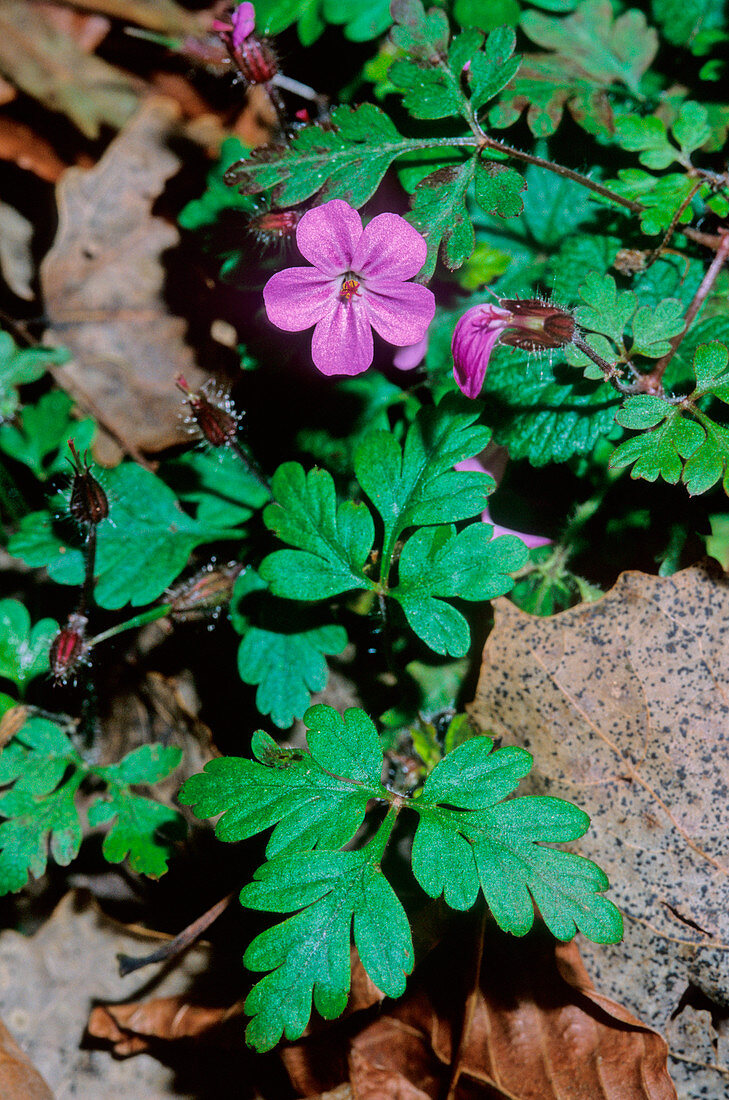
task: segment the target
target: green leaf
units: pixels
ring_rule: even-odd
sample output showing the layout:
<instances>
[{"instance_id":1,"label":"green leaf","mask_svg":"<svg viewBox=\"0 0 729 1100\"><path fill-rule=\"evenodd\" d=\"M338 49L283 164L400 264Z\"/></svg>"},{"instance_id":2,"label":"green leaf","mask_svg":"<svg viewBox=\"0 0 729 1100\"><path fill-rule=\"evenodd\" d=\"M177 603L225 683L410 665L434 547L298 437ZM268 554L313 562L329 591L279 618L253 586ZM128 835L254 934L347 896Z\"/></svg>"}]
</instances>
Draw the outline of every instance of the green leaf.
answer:
<instances>
[{"instance_id":1,"label":"green leaf","mask_svg":"<svg viewBox=\"0 0 729 1100\"><path fill-rule=\"evenodd\" d=\"M126 755L118 764L90 769L107 784L107 793L93 800L88 809L89 822L93 827L113 820L112 827L105 836L102 849L105 858L112 863L119 863L128 857L132 870L156 878L164 874L177 841L182 840L186 833L186 824L178 811L159 802L133 793L128 789L131 785L156 782L166 777L179 765L182 755L180 748L156 744L146 744Z\"/></svg>"},{"instance_id":2,"label":"green leaf","mask_svg":"<svg viewBox=\"0 0 729 1100\"><path fill-rule=\"evenodd\" d=\"M241 641L238 653L238 672L244 683L257 686L256 707L261 714L270 715L275 725L282 729L288 728L296 718L301 718L309 704L312 692L321 691L326 687L328 671L325 655L341 653L348 641L345 628L332 624L294 633L288 633L251 626Z\"/></svg>"},{"instance_id":3,"label":"green leaf","mask_svg":"<svg viewBox=\"0 0 729 1100\"><path fill-rule=\"evenodd\" d=\"M22 692L29 681L49 670L49 648L59 629L58 624L54 619L46 618L39 621L32 627L29 613L21 603L14 599L0 600L0 677L11 680Z\"/></svg>"},{"instance_id":4,"label":"green leaf","mask_svg":"<svg viewBox=\"0 0 729 1100\"><path fill-rule=\"evenodd\" d=\"M641 77L651 64L658 50L658 36L654 29L648 26L644 14L636 9L630 9L615 17L609 0L584 0L573 13L560 20L534 11L526 11L521 18L521 28L537 45L570 59L592 82L607 87L619 82L639 96Z\"/></svg>"},{"instance_id":5,"label":"green leaf","mask_svg":"<svg viewBox=\"0 0 729 1100\"><path fill-rule=\"evenodd\" d=\"M413 970L414 954L407 918L399 900L381 872L369 846L361 851L309 853L280 858L259 868L252 883L241 890L241 903L250 908L276 912L301 911L253 939L244 956L244 964L253 971L271 971L254 986L245 1002L245 1010L253 1017L246 1032L248 1042L259 1051L270 1050L284 1034L289 1041L300 1037L308 1023L312 1004L326 1020L342 1014L350 988L350 928L364 967L375 984L388 996L400 996L405 989L405 977Z\"/></svg>"},{"instance_id":6,"label":"green leaf","mask_svg":"<svg viewBox=\"0 0 729 1100\"><path fill-rule=\"evenodd\" d=\"M682 459L690 458L705 440L705 433L697 422L682 416L679 408L666 404L666 412L664 417L652 430L627 440L613 452L610 462L611 468L620 468L632 465L631 477L655 481L659 476L671 484L676 484L681 478L683 466ZM617 420L622 420L619 412Z\"/></svg>"},{"instance_id":7,"label":"green leaf","mask_svg":"<svg viewBox=\"0 0 729 1100\"><path fill-rule=\"evenodd\" d=\"M400 533L412 526L451 523L477 515L486 507L487 496L496 487L493 479L487 473L455 471L455 464L480 453L487 445L491 436L490 431L476 424L479 414L472 403L450 394L436 408L422 408L409 430L403 448L392 433L381 431L369 433L355 449L354 466L359 483L382 517L384 528L384 556L388 562Z\"/></svg>"},{"instance_id":8,"label":"green leaf","mask_svg":"<svg viewBox=\"0 0 729 1100\"><path fill-rule=\"evenodd\" d=\"M217 224L223 214L231 210L250 215L256 211L256 203L232 189L223 181L226 171L248 153L248 149L238 137L232 135L225 138L220 148L218 160L206 177L206 188L200 198L192 200L185 205L178 215L178 223L184 229L190 231L199 231L209 229Z\"/></svg>"},{"instance_id":9,"label":"green leaf","mask_svg":"<svg viewBox=\"0 0 729 1100\"><path fill-rule=\"evenodd\" d=\"M581 327L589 331L603 334L620 348L623 344L623 333L635 311L637 303L635 294L631 291L617 292L614 278L609 275L600 275L591 272L587 276L585 283L579 290L580 295L587 304L575 310L575 317Z\"/></svg>"},{"instance_id":10,"label":"green leaf","mask_svg":"<svg viewBox=\"0 0 729 1100\"><path fill-rule=\"evenodd\" d=\"M196 519L202 526L223 527L234 527L244 523L259 509L270 500L270 493L242 463L239 456L229 448L190 451L164 466L162 472L179 499L197 505Z\"/></svg>"},{"instance_id":11,"label":"green leaf","mask_svg":"<svg viewBox=\"0 0 729 1100\"><path fill-rule=\"evenodd\" d=\"M260 730L252 742L258 762L229 756L208 762L203 772L188 779L178 795L182 805L191 805L199 818L222 814L216 825L216 836L233 843L274 827L266 849L267 857L317 848L339 848L352 839L362 823L368 801L385 793L380 781L382 750L372 724L362 711L349 710L343 718L329 707L319 706L308 709L304 719L311 732L311 753L279 747Z\"/></svg>"},{"instance_id":12,"label":"green leaf","mask_svg":"<svg viewBox=\"0 0 729 1100\"><path fill-rule=\"evenodd\" d=\"M69 353L63 348L33 348L19 349L10 334L0 330L0 424L13 416L19 406L19 396L16 387L33 382L42 377L49 365L59 365L68 361Z\"/></svg>"},{"instance_id":13,"label":"green leaf","mask_svg":"<svg viewBox=\"0 0 729 1100\"><path fill-rule=\"evenodd\" d=\"M445 602L444 598L453 597L476 601L491 599L508 591L514 583L510 574L523 566L528 558L528 551L519 538L509 535L491 539L492 529L489 525L477 523L466 528L457 535L453 526L420 528L404 544L399 561L399 584L388 593L399 602L412 629L434 652L455 657L464 656L470 644L470 634L467 622L460 612Z\"/></svg>"},{"instance_id":14,"label":"green leaf","mask_svg":"<svg viewBox=\"0 0 729 1100\"><path fill-rule=\"evenodd\" d=\"M662 119L652 116L644 118L637 115L630 115L616 120L616 137L621 147L629 151L640 151L639 159L641 164L654 169L664 169L678 158L678 150L669 141L665 124Z\"/></svg>"},{"instance_id":15,"label":"green leaf","mask_svg":"<svg viewBox=\"0 0 729 1100\"><path fill-rule=\"evenodd\" d=\"M413 874L432 898L444 893L447 903L458 909L471 907L479 885L498 924L505 930L523 936L533 925L535 903L552 934L566 941L581 931L596 942L617 942L622 936L622 918L616 907L600 894L608 887L607 877L588 859L541 845L578 839L589 827L589 819L583 811L559 799L547 797L522 797L506 802L499 801L512 792L531 766L531 755L518 748L500 749L491 754L492 739L479 736L462 744L437 765L413 807L420 817L413 845Z\"/></svg>"},{"instance_id":16,"label":"green leaf","mask_svg":"<svg viewBox=\"0 0 729 1100\"><path fill-rule=\"evenodd\" d=\"M664 231L670 226L678 212L685 204L694 188L695 182L690 176L678 173L672 173L659 177L654 176L639 169L623 169L618 172L618 178L605 181L607 186L624 197L640 202L646 208L640 215L641 227L646 234L655 235ZM678 218L679 223L686 223L692 221L693 211L690 203L682 211ZM697 194L702 197L702 190Z\"/></svg>"},{"instance_id":17,"label":"green leaf","mask_svg":"<svg viewBox=\"0 0 729 1100\"><path fill-rule=\"evenodd\" d=\"M441 259L451 271L461 266L473 252L475 237L466 199L470 184L474 177L476 162L474 158L457 167L444 167L428 176L418 184L412 199L412 208L406 219L425 237L428 248L427 258L419 277L426 280L432 276L440 250Z\"/></svg>"},{"instance_id":18,"label":"green leaf","mask_svg":"<svg viewBox=\"0 0 729 1100\"><path fill-rule=\"evenodd\" d=\"M35 405L28 405L23 408L20 427L9 424L0 425L0 450L30 468L39 480L43 481L60 472L69 470L67 442L72 436L81 455L91 444L95 430L94 422L88 418L80 422L69 416L74 402L61 390L54 390L42 396Z\"/></svg>"},{"instance_id":19,"label":"green leaf","mask_svg":"<svg viewBox=\"0 0 729 1100\"><path fill-rule=\"evenodd\" d=\"M454 18L463 27L475 26L484 31L490 31L497 27L506 25L517 26L519 21L521 11L518 0L493 0L486 6L482 0L455 0L453 11Z\"/></svg>"},{"instance_id":20,"label":"green leaf","mask_svg":"<svg viewBox=\"0 0 729 1100\"><path fill-rule=\"evenodd\" d=\"M520 194L527 186L525 178L513 169L499 164L489 163L479 160L476 165L475 184L475 197L484 212L505 218L519 215L525 207Z\"/></svg>"},{"instance_id":21,"label":"green leaf","mask_svg":"<svg viewBox=\"0 0 729 1100\"><path fill-rule=\"evenodd\" d=\"M328 21L337 24L344 24L344 34L347 39L357 42L368 41L383 34L392 23L389 0L365 0L355 5L343 5L337 0L324 0L324 15Z\"/></svg>"},{"instance_id":22,"label":"green leaf","mask_svg":"<svg viewBox=\"0 0 729 1100\"><path fill-rule=\"evenodd\" d=\"M366 505L347 502L337 506L333 479L327 471L314 469L307 474L298 463L286 463L277 469L272 482L272 490L276 503L268 506L264 513L264 522L282 540L299 549L277 551L267 557L261 565L260 574L269 584L274 595L305 600L323 599L348 590L373 588L373 583L362 571L374 542L374 524Z\"/></svg>"},{"instance_id":23,"label":"green leaf","mask_svg":"<svg viewBox=\"0 0 729 1100\"><path fill-rule=\"evenodd\" d=\"M334 109L326 130L318 125L306 126L295 135L289 144L259 147L250 157L233 166L226 174L226 180L245 194L254 194L272 188L274 201L282 207L298 203L316 194L319 202L339 197L358 209L373 194L391 163L403 153L432 146L433 141L403 138L386 114L373 104L363 104L357 108L341 107Z\"/></svg>"},{"instance_id":24,"label":"green leaf","mask_svg":"<svg viewBox=\"0 0 729 1100\"><path fill-rule=\"evenodd\" d=\"M701 33L710 30L722 29L724 25L725 4L723 0L694 0L689 4L681 0L652 0L652 16L662 29L667 40L674 45L690 46Z\"/></svg>"},{"instance_id":25,"label":"green leaf","mask_svg":"<svg viewBox=\"0 0 729 1100\"><path fill-rule=\"evenodd\" d=\"M199 545L228 537L228 532L198 524L181 510L172 491L155 475L133 463L126 463L103 473L103 486L109 499L110 516L98 525L95 600L101 607L116 609L128 602L135 606L147 604L161 594L183 570L193 549ZM62 535L46 511L26 516L9 543L9 551L33 566L46 566L51 579L61 584L80 585L84 576L83 552Z\"/></svg>"},{"instance_id":26,"label":"green leaf","mask_svg":"<svg viewBox=\"0 0 729 1100\"><path fill-rule=\"evenodd\" d=\"M566 367L556 352L552 360L529 360L525 354L497 348L489 364L483 394L485 400L484 415L493 427L495 440L508 447L513 458L526 458L534 465L565 461L575 455L589 453L599 440L616 434L615 413L620 404L620 397L609 384L575 378L574 368Z\"/></svg>"},{"instance_id":27,"label":"green leaf","mask_svg":"<svg viewBox=\"0 0 729 1100\"><path fill-rule=\"evenodd\" d=\"M716 341L711 343L700 345L696 350L693 361L693 372L697 383L692 398L709 394L729 404L729 374L727 367L729 360L729 351L725 344Z\"/></svg>"},{"instance_id":28,"label":"green leaf","mask_svg":"<svg viewBox=\"0 0 729 1100\"><path fill-rule=\"evenodd\" d=\"M676 299L666 299L658 304L654 309L644 306L638 309L633 319L632 326L633 341L630 350L631 356L640 355L652 358L660 358L671 350L671 338L682 332L684 327L683 304Z\"/></svg>"}]
</instances>

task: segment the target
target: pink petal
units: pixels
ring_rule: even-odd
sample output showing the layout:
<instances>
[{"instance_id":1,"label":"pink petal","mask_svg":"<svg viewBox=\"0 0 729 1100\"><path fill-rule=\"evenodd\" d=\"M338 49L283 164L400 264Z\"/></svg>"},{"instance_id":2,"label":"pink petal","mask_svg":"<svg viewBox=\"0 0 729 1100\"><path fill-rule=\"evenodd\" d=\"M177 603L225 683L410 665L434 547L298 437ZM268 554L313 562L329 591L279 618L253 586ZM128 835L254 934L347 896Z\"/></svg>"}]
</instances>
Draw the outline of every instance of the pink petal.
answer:
<instances>
[{"instance_id":1,"label":"pink petal","mask_svg":"<svg viewBox=\"0 0 729 1100\"><path fill-rule=\"evenodd\" d=\"M394 280L377 280L376 289L371 288L369 284L363 289L362 296L370 321L376 332L388 342L397 346L405 346L413 344L424 338L435 311L435 297L429 289L419 284L401 282Z\"/></svg>"},{"instance_id":2,"label":"pink petal","mask_svg":"<svg viewBox=\"0 0 729 1100\"><path fill-rule=\"evenodd\" d=\"M320 321L327 312L333 310L337 304L338 286L314 268L297 267L286 269L273 275L263 288L264 303L269 320L279 328L288 331L300 331L308 328Z\"/></svg>"},{"instance_id":3,"label":"pink petal","mask_svg":"<svg viewBox=\"0 0 729 1100\"><path fill-rule=\"evenodd\" d=\"M352 268L352 258L362 233L361 217L349 204L341 200L332 200L305 213L299 222L296 233L297 244L302 255L320 271L330 276L342 274Z\"/></svg>"},{"instance_id":4,"label":"pink petal","mask_svg":"<svg viewBox=\"0 0 729 1100\"><path fill-rule=\"evenodd\" d=\"M246 0L233 10L232 15L232 23L233 27L232 38L234 49L238 49L244 40L253 32L255 24L255 12L254 5Z\"/></svg>"},{"instance_id":5,"label":"pink petal","mask_svg":"<svg viewBox=\"0 0 729 1100\"><path fill-rule=\"evenodd\" d=\"M414 344L402 347L393 355L393 365L400 370L407 371L415 369L423 360L427 352L428 346L428 334Z\"/></svg>"},{"instance_id":6,"label":"pink petal","mask_svg":"<svg viewBox=\"0 0 729 1100\"><path fill-rule=\"evenodd\" d=\"M365 227L352 259L352 270L361 275L369 281L382 278L389 280L406 280L416 275L423 265L427 256L427 245L421 234L403 218L393 213L383 213L378 215Z\"/></svg>"},{"instance_id":7,"label":"pink petal","mask_svg":"<svg viewBox=\"0 0 729 1100\"><path fill-rule=\"evenodd\" d=\"M491 353L496 342L508 326L512 318L511 312L496 306L480 305L467 310L456 324L452 340L452 351L454 362L454 377L463 394L472 399L478 397L482 387Z\"/></svg>"},{"instance_id":8,"label":"pink petal","mask_svg":"<svg viewBox=\"0 0 729 1100\"><path fill-rule=\"evenodd\" d=\"M358 375L369 367L373 358L373 340L367 313L360 303L351 303L340 302L335 310L323 318L316 326L312 342L312 355L315 366L325 375Z\"/></svg>"},{"instance_id":9,"label":"pink petal","mask_svg":"<svg viewBox=\"0 0 729 1100\"><path fill-rule=\"evenodd\" d=\"M552 540L546 537L533 534L529 534L512 529L504 527L494 522L489 513L487 508L482 514L481 518L483 522L490 524L493 528L492 539L504 535L515 535L530 549L552 544Z\"/></svg>"}]
</instances>

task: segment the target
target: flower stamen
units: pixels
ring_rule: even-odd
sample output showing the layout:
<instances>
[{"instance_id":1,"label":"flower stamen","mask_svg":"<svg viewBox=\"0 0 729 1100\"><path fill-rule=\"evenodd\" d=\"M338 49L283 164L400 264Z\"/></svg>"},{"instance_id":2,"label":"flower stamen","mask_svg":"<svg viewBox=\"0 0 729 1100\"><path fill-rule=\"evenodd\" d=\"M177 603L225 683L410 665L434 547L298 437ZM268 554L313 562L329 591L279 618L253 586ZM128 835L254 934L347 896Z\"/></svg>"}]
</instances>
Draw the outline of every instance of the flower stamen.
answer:
<instances>
[{"instance_id":1,"label":"flower stamen","mask_svg":"<svg viewBox=\"0 0 729 1100\"><path fill-rule=\"evenodd\" d=\"M359 281L353 278L345 278L343 281L339 296L341 301L348 302L355 296L359 296Z\"/></svg>"}]
</instances>

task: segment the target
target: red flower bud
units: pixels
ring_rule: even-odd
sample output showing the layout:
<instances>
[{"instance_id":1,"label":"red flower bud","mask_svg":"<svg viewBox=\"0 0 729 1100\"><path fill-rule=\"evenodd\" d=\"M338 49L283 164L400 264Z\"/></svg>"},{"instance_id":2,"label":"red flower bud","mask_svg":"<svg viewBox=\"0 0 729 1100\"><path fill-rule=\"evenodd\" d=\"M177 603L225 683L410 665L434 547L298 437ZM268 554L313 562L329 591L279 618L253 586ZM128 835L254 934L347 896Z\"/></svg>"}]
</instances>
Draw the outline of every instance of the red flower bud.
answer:
<instances>
[{"instance_id":1,"label":"red flower bud","mask_svg":"<svg viewBox=\"0 0 729 1100\"><path fill-rule=\"evenodd\" d=\"M192 417L206 440L214 447L224 446L234 441L237 432L238 422L235 412L228 396L219 393L214 395L214 400L210 400L202 391L196 392L190 390L188 384L182 375L178 375L175 380L178 387L185 395L192 413Z\"/></svg>"},{"instance_id":2,"label":"red flower bud","mask_svg":"<svg viewBox=\"0 0 729 1100\"><path fill-rule=\"evenodd\" d=\"M66 684L74 675L79 666L85 660L88 650L85 640L85 632L88 621L87 617L79 613L72 613L68 618L65 626L61 629L52 642L49 652L49 660L52 676L57 684Z\"/></svg>"},{"instance_id":3,"label":"red flower bud","mask_svg":"<svg viewBox=\"0 0 729 1100\"><path fill-rule=\"evenodd\" d=\"M244 568L243 564L238 562L230 562L223 565L209 564L193 576L168 592L166 597L171 606L170 617L179 621L189 621L201 619L208 616L215 617L219 614L223 606L229 602L235 581Z\"/></svg>"},{"instance_id":4,"label":"red flower bud","mask_svg":"<svg viewBox=\"0 0 729 1100\"><path fill-rule=\"evenodd\" d=\"M521 348L528 351L540 349L555 349L571 343L574 335L575 323L573 315L561 308L539 299L516 300L502 299L500 305L511 313L509 329L500 338L501 343Z\"/></svg>"},{"instance_id":5,"label":"red flower bud","mask_svg":"<svg viewBox=\"0 0 729 1100\"><path fill-rule=\"evenodd\" d=\"M94 527L109 515L108 499L103 488L90 472L90 467L85 453L83 460L76 450L73 438L68 443L72 457L70 461L74 472L69 508L71 515L79 522Z\"/></svg>"},{"instance_id":6,"label":"red flower bud","mask_svg":"<svg viewBox=\"0 0 729 1100\"><path fill-rule=\"evenodd\" d=\"M256 215L250 219L248 225L249 229L261 243L266 244L284 240L293 235L295 231L302 214L294 210L268 210Z\"/></svg>"}]
</instances>

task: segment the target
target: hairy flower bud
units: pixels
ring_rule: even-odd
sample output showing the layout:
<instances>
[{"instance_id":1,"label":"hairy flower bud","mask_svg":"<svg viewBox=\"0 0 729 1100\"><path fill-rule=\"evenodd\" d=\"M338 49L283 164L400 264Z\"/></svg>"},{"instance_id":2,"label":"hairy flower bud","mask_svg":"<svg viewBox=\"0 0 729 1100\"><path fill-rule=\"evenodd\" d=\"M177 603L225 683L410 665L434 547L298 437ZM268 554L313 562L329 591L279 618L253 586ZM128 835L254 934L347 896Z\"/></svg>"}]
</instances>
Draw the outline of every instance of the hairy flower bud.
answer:
<instances>
[{"instance_id":1,"label":"hairy flower bud","mask_svg":"<svg viewBox=\"0 0 729 1100\"><path fill-rule=\"evenodd\" d=\"M452 341L455 378L463 393L470 398L476 398L481 390L492 351L497 342L528 351L553 350L572 343L575 333L575 319L569 311L540 299L499 299L498 305L482 304L467 310L456 324Z\"/></svg>"},{"instance_id":2,"label":"hairy flower bud","mask_svg":"<svg viewBox=\"0 0 729 1100\"><path fill-rule=\"evenodd\" d=\"M225 395L217 393L212 401L201 391L191 391L187 382L182 375L178 375L175 380L178 387L185 395L191 409L192 417L206 440L216 448L231 444L235 439L238 426L238 421L230 399Z\"/></svg>"},{"instance_id":3,"label":"hairy flower bud","mask_svg":"<svg viewBox=\"0 0 729 1100\"><path fill-rule=\"evenodd\" d=\"M227 50L230 58L248 84L266 84L278 73L278 62L273 49L267 39L258 37L254 33L255 13L253 3L245 2L236 7L225 19L216 19L213 23L213 29L217 31Z\"/></svg>"},{"instance_id":4,"label":"hairy flower bud","mask_svg":"<svg viewBox=\"0 0 729 1100\"><path fill-rule=\"evenodd\" d=\"M85 454L83 460L76 450L73 438L67 442L72 456L70 460L74 473L69 508L71 515L79 522L94 527L109 515L108 499L104 490L97 480L90 472L90 467Z\"/></svg>"},{"instance_id":5,"label":"hairy flower bud","mask_svg":"<svg viewBox=\"0 0 729 1100\"><path fill-rule=\"evenodd\" d=\"M54 681L58 684L66 684L74 675L80 664L85 660L88 650L85 639L85 632L88 621L87 617L79 613L72 613L68 618L66 624L58 633L51 644L49 652L49 664Z\"/></svg>"},{"instance_id":6,"label":"hairy flower bud","mask_svg":"<svg viewBox=\"0 0 729 1100\"><path fill-rule=\"evenodd\" d=\"M262 244L266 244L284 240L293 235L302 215L300 211L290 210L267 210L252 217L248 224L248 229Z\"/></svg>"},{"instance_id":7,"label":"hairy flower bud","mask_svg":"<svg viewBox=\"0 0 729 1100\"><path fill-rule=\"evenodd\" d=\"M168 592L166 598L171 605L170 617L179 621L188 621L217 616L224 605L229 602L235 581L245 567L240 562L229 562L222 565L210 564Z\"/></svg>"}]
</instances>

